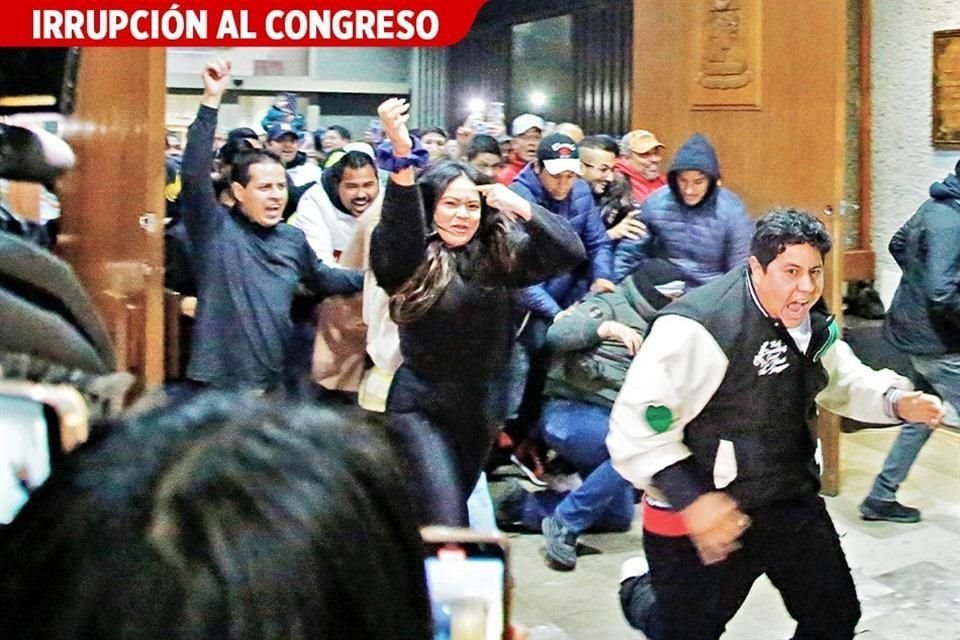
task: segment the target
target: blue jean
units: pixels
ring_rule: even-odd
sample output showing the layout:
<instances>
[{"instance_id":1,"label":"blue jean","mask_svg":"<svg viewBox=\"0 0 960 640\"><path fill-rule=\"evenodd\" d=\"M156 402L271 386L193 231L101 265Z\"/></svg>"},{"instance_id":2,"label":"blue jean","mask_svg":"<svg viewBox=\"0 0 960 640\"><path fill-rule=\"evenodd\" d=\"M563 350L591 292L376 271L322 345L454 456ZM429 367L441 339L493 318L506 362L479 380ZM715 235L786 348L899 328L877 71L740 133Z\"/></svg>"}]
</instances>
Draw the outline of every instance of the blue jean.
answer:
<instances>
[{"instance_id":1,"label":"blue jean","mask_svg":"<svg viewBox=\"0 0 960 640\"><path fill-rule=\"evenodd\" d=\"M541 518L553 515L572 532L578 534L589 529L600 531L624 531L630 528L634 514L634 489L612 467L605 441L609 428L610 408L567 399L550 399L544 408L542 425L546 443L573 465L583 480L583 484L574 491L563 493L546 490L530 494L524 504L523 522L526 527L539 531Z\"/></svg>"},{"instance_id":2,"label":"blue jean","mask_svg":"<svg viewBox=\"0 0 960 640\"><path fill-rule=\"evenodd\" d=\"M907 423L902 426L899 434L887 456L880 474L876 478L868 497L884 501L892 501L896 499L896 493L900 485L906 478L917 456L932 432L931 428L919 423ZM946 420L948 424L957 425L957 411L960 407L960 353L941 355L910 355L911 361L916 372L914 383L917 388L934 393L950 404Z\"/></svg>"}]
</instances>

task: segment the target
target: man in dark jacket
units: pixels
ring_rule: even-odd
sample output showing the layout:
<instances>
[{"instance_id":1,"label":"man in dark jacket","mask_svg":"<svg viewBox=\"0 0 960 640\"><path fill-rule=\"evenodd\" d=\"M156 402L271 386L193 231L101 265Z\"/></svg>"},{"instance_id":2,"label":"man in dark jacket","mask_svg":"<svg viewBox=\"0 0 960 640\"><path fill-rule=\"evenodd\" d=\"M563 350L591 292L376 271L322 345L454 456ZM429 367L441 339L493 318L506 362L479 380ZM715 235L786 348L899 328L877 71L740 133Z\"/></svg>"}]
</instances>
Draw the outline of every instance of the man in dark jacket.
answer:
<instances>
[{"instance_id":1,"label":"man in dark jacket","mask_svg":"<svg viewBox=\"0 0 960 640\"><path fill-rule=\"evenodd\" d=\"M287 181L281 161L269 151L257 150L240 156L232 169L231 186L236 204L229 212L216 201L210 176L212 142L216 127L219 104L229 81L230 64L218 59L207 64L202 75L204 90L196 121L190 126L182 165L184 218L196 266L198 297L193 346L186 377L198 383L224 388L240 388L261 392L275 390L281 381L284 357L292 333L291 304L300 282L318 294L353 293L362 287L361 273L329 267L316 258L301 230L280 223L287 198Z\"/></svg>"},{"instance_id":2,"label":"man in dark jacket","mask_svg":"<svg viewBox=\"0 0 960 640\"><path fill-rule=\"evenodd\" d=\"M888 248L903 272L884 325L884 336L900 350L908 354L916 374L913 381L916 386L936 393L960 410L960 182L960 161L954 173L930 186L930 197L894 235ZM921 520L919 510L896 501L896 490L905 479L920 450L933 430L923 423L909 423L903 425L869 494L859 507L863 519L911 523ZM956 413L949 421L956 425Z\"/></svg>"},{"instance_id":3,"label":"man in dark jacket","mask_svg":"<svg viewBox=\"0 0 960 640\"><path fill-rule=\"evenodd\" d=\"M668 184L654 192L642 203L640 219L647 227L649 234L637 240L625 240L619 243L615 257L615 273L617 280L632 272L645 257L655 256L668 258L682 270L688 288L696 288L746 263L754 224L747 214L744 204L738 196L720 185L720 166L715 152L709 141L701 134L694 134L678 150L668 173Z\"/></svg>"},{"instance_id":4,"label":"man in dark jacket","mask_svg":"<svg viewBox=\"0 0 960 640\"><path fill-rule=\"evenodd\" d=\"M578 147L572 139L562 134L551 134L542 140L537 150L537 159L521 171L510 187L529 201L539 205L567 220L582 240L589 260L578 271L556 277L541 286L531 287L524 292L523 299L526 307L539 316L551 321L557 313L582 297L587 288L577 289L579 279L595 290L612 290L612 254L611 243L596 208L590 186L579 177L582 173Z\"/></svg>"},{"instance_id":5,"label":"man in dark jacket","mask_svg":"<svg viewBox=\"0 0 960 640\"><path fill-rule=\"evenodd\" d=\"M539 418L548 358L543 350L547 327L562 310L580 299L588 290L609 291L614 290L611 241L599 215L588 183L580 178L582 171L578 147L570 137L562 134L551 134L542 140L537 149L536 160L524 167L510 188L528 201L541 206L569 222L583 243L587 258L578 266L543 283L529 287L519 293L521 310L530 313L518 340L524 351L516 350L513 366L518 373L517 377L523 379L524 359L529 363L518 420L508 428L508 434L520 440Z\"/></svg>"}]
</instances>

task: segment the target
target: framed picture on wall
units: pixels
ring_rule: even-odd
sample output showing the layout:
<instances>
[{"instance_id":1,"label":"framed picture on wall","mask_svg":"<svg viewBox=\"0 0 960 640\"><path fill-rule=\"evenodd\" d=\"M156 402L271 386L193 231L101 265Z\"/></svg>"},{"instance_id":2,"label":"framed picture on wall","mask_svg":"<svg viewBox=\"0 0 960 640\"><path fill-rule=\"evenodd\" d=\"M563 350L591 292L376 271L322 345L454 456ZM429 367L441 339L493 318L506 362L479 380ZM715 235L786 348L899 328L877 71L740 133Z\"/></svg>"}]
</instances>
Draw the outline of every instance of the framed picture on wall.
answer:
<instances>
[{"instance_id":1,"label":"framed picture on wall","mask_svg":"<svg viewBox=\"0 0 960 640\"><path fill-rule=\"evenodd\" d=\"M960 29L934 32L933 37L932 143L935 147L960 148Z\"/></svg>"}]
</instances>

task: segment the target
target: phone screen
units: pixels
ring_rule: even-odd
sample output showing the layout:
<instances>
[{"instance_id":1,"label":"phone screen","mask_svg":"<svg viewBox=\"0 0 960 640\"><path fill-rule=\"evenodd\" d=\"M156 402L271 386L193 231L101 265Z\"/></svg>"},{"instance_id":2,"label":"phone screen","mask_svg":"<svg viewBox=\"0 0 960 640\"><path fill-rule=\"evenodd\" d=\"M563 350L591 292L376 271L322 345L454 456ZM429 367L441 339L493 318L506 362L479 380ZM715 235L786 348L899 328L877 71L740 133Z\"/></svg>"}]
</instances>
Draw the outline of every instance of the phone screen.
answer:
<instances>
[{"instance_id":1,"label":"phone screen","mask_svg":"<svg viewBox=\"0 0 960 640\"><path fill-rule=\"evenodd\" d=\"M44 404L31 399L0 393L0 524L8 524L16 515L27 499L31 491L44 483L50 474L53 462L51 453L58 445L59 439L55 414Z\"/></svg>"},{"instance_id":2,"label":"phone screen","mask_svg":"<svg viewBox=\"0 0 960 640\"><path fill-rule=\"evenodd\" d=\"M432 607L436 640L500 640L503 634L505 618L506 559L504 549L496 543L480 542L441 542L427 544L428 551L425 566Z\"/></svg>"}]
</instances>

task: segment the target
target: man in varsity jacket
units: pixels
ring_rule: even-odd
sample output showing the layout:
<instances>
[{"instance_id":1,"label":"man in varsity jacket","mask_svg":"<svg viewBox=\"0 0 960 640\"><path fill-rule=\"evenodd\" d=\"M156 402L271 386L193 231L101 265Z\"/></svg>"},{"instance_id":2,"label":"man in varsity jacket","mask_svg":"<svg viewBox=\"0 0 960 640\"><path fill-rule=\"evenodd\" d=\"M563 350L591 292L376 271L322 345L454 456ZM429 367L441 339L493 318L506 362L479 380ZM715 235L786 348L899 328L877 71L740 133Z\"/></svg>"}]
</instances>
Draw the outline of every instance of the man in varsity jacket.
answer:
<instances>
[{"instance_id":1,"label":"man in varsity jacket","mask_svg":"<svg viewBox=\"0 0 960 640\"><path fill-rule=\"evenodd\" d=\"M613 409L607 442L615 468L636 486L645 489L644 546L656 607L651 638L677 640L718 638L747 595L754 580L766 572L798 624L795 638L851 638L860 613L855 587L835 530L820 496L813 425L817 403L839 414L873 423L920 422L935 425L943 418L943 406L937 397L913 391L908 380L888 370L875 371L862 364L839 336L839 327L823 306L823 258L832 245L826 229L815 217L795 210L780 208L758 220L747 268L735 269L668 306L657 319L633 363Z\"/></svg>"}]
</instances>

